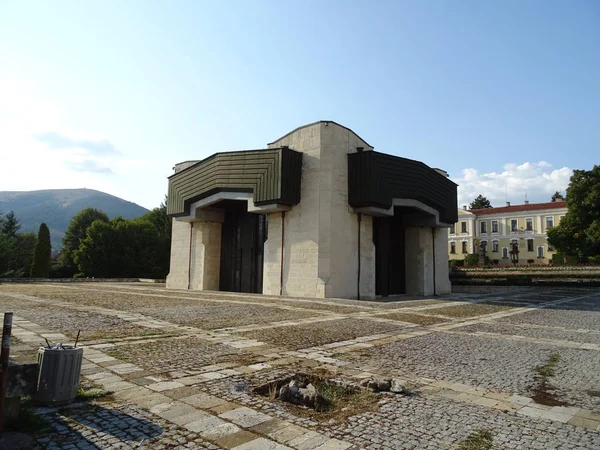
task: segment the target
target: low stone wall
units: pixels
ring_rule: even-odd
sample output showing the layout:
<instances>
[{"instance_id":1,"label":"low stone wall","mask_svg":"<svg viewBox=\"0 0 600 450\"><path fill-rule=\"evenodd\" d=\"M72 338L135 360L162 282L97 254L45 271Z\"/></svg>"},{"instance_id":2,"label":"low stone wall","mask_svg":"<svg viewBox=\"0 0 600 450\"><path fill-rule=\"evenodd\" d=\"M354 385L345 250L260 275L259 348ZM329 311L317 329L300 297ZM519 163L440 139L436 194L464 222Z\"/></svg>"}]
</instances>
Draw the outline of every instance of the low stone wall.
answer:
<instances>
[{"instance_id":1,"label":"low stone wall","mask_svg":"<svg viewBox=\"0 0 600 450\"><path fill-rule=\"evenodd\" d=\"M600 266L549 266L547 267L521 267L500 269L496 268L475 268L455 269L450 272L450 279L455 293L455 286L582 286L600 286Z\"/></svg>"},{"instance_id":2,"label":"low stone wall","mask_svg":"<svg viewBox=\"0 0 600 450\"><path fill-rule=\"evenodd\" d=\"M156 283L164 283L165 279L126 278L0 278L0 284L5 283L81 283L114 282L133 282Z\"/></svg>"}]
</instances>

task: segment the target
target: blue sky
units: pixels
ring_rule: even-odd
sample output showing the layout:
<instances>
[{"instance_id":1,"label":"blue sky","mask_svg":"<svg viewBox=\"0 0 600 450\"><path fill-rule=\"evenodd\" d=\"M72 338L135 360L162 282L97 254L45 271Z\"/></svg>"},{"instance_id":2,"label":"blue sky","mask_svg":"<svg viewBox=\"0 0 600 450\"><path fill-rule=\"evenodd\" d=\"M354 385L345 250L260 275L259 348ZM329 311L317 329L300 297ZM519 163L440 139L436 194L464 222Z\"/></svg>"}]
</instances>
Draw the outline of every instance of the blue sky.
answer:
<instances>
[{"instance_id":1,"label":"blue sky","mask_svg":"<svg viewBox=\"0 0 600 450\"><path fill-rule=\"evenodd\" d=\"M566 1L388 1L231 1L227 2L175 1L28 2L0 0L0 190L84 187L102 190L151 208L163 200L172 166L180 160L200 159L218 151L259 148L296 127L317 120L333 120L353 129L379 151L419 160L447 170L459 186L461 204L482 192L498 205L507 199L520 204L527 190L530 201L546 201L554 190L565 188L572 168L589 169L597 162L600 146L600 4L597 0ZM10 170L24 164L28 170Z\"/></svg>"}]
</instances>

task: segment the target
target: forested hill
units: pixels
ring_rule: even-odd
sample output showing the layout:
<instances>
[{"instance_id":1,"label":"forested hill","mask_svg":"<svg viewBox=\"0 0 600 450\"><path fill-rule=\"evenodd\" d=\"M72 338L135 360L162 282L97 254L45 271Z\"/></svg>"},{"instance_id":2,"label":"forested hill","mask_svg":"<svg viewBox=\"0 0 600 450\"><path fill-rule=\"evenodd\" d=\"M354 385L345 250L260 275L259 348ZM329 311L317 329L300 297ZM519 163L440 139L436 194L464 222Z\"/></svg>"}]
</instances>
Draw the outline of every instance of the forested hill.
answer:
<instances>
[{"instance_id":1,"label":"forested hill","mask_svg":"<svg viewBox=\"0 0 600 450\"><path fill-rule=\"evenodd\" d=\"M86 207L91 207L103 210L110 218L120 216L126 219L136 218L145 214L148 210L136 204L106 193L90 189L56 189L52 190L24 191L0 191L0 212L5 214L13 210L21 226L19 232L33 231L37 233L40 223L45 222L50 230L53 253L60 249L62 242L62 238L73 216Z\"/></svg>"}]
</instances>

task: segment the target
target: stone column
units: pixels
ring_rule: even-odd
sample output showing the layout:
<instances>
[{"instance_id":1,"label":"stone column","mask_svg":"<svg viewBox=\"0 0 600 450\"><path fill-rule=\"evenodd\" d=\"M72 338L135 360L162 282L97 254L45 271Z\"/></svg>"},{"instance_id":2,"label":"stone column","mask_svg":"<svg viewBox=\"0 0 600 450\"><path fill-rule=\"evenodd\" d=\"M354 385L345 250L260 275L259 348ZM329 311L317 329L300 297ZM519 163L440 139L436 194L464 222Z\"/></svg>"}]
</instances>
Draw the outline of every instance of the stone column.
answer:
<instances>
[{"instance_id":1,"label":"stone column","mask_svg":"<svg viewBox=\"0 0 600 450\"><path fill-rule=\"evenodd\" d=\"M190 249L190 223L172 219L172 237L171 246L170 271L166 280L166 285L168 289L188 289L188 265Z\"/></svg>"},{"instance_id":2,"label":"stone column","mask_svg":"<svg viewBox=\"0 0 600 450\"><path fill-rule=\"evenodd\" d=\"M192 254L190 270L190 290L219 290L221 247L221 223L217 222L193 222L192 237Z\"/></svg>"}]
</instances>

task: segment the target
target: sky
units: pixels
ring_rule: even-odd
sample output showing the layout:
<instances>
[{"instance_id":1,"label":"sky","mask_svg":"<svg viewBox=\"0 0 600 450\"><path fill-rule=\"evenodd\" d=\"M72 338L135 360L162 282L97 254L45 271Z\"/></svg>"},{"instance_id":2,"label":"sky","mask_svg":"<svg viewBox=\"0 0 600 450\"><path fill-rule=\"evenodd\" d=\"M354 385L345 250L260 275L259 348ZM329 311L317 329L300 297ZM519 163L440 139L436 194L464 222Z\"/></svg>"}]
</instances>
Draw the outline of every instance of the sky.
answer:
<instances>
[{"instance_id":1,"label":"sky","mask_svg":"<svg viewBox=\"0 0 600 450\"><path fill-rule=\"evenodd\" d=\"M201 159L219 151L261 148L296 127L319 120L333 120L354 130L378 151L423 161L430 166L444 168L459 186L459 206L483 193L495 205L523 203L526 194L531 202L548 201L553 192L566 190L572 169L591 169L600 159L600 4L597 0L459 1L308 0L236 1L48 1L0 0L0 191L87 187L107 192L149 208L158 206L167 192L167 178L178 161Z\"/></svg>"}]
</instances>

